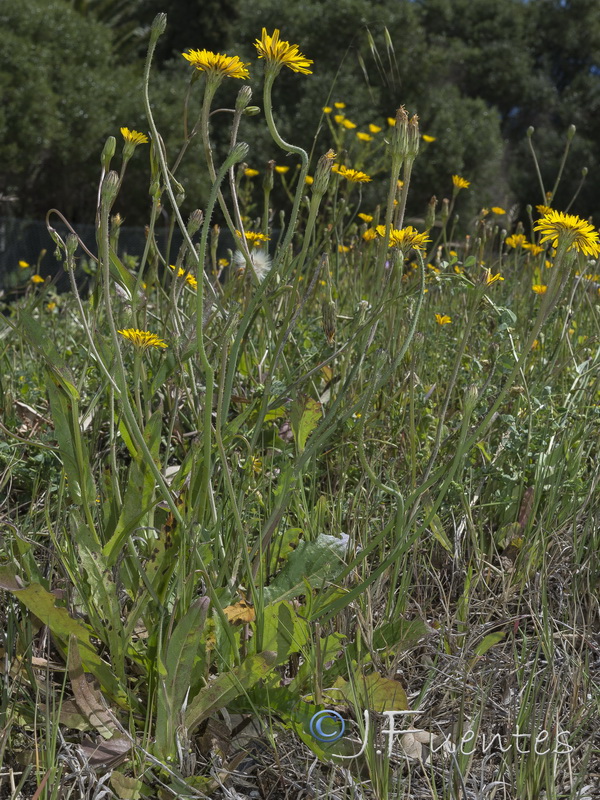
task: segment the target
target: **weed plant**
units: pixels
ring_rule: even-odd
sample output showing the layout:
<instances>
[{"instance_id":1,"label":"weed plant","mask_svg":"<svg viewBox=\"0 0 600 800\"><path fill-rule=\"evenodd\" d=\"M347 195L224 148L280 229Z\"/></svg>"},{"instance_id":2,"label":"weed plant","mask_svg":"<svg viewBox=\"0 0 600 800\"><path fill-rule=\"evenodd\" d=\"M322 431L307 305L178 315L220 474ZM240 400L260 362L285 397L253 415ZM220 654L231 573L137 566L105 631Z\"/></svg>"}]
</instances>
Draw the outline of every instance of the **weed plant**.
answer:
<instances>
[{"instance_id":1,"label":"weed plant","mask_svg":"<svg viewBox=\"0 0 600 800\"><path fill-rule=\"evenodd\" d=\"M202 49L184 54L193 69L184 102L184 140L180 154L167 153L152 116L151 60L166 17L154 21L143 83L149 134L122 128L122 153L111 136L102 151L97 213L97 251L86 251L74 230L64 240L48 225L72 286L66 296L22 263L31 285L23 298L5 310L1 330L1 489L3 622L1 712L2 797L267 797L581 800L600 796L598 757L598 438L600 418L598 234L589 223L551 205L557 187L533 186L527 224L515 224L516 209L484 208L461 235L457 213L470 181L448 169L448 199L430 202L423 219L404 219L413 162L436 143L404 109L357 132L342 100L322 109L332 148L317 158L281 138L272 112L271 89L283 67L310 78L312 62L295 46L264 30L256 45L265 80L260 111L243 83L234 108L216 110L221 82L246 80L250 64ZM128 162L147 147L150 157L150 214L145 252L137 261L120 252L118 201ZM213 184L208 206L182 219L186 177L177 171L184 151L195 144ZM258 166L239 137L246 125L266 125L280 156ZM160 252L152 232L165 211L185 239L180 250ZM231 119L229 154L218 164L211 145L211 127ZM95 275L90 297L80 297L76 275L83 262ZM391 712L412 711L394 722L405 733L385 736ZM217 215L238 247L225 255Z\"/></svg>"}]
</instances>

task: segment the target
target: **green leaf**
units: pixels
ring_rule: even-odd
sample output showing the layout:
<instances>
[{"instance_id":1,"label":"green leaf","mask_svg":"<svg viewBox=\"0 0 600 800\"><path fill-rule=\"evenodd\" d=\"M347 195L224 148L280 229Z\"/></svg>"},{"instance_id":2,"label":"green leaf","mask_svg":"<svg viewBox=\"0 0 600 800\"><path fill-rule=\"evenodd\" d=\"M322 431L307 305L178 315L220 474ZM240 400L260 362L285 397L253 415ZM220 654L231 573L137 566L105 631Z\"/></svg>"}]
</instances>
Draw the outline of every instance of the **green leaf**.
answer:
<instances>
[{"instance_id":1,"label":"green leaf","mask_svg":"<svg viewBox=\"0 0 600 800\"><path fill-rule=\"evenodd\" d=\"M362 675L361 668L357 667L351 681L346 681L342 678L338 678L334 685L335 690L332 694L331 702L339 701L340 696L344 697L350 704L361 709L368 709L379 713L396 710L408 710L408 700L404 689L398 681L385 678L376 673L366 676Z\"/></svg>"},{"instance_id":2,"label":"green leaf","mask_svg":"<svg viewBox=\"0 0 600 800\"><path fill-rule=\"evenodd\" d=\"M209 604L208 598L200 598L193 602L188 610L176 627L166 647L166 653L160 661L159 670L157 707L156 730L156 747L162 758L166 758L177 753L176 730L180 723L180 715L186 695L190 688L192 672L199 645L202 638Z\"/></svg>"},{"instance_id":3,"label":"green leaf","mask_svg":"<svg viewBox=\"0 0 600 800\"><path fill-rule=\"evenodd\" d=\"M313 588L324 586L326 582L339 573L345 566L344 559L347 549L347 537L339 538L321 533L314 542L308 542L302 539L296 549L289 556L285 565L272 582L264 591L265 604L271 603L277 600L290 599L306 592L307 585Z\"/></svg>"},{"instance_id":4,"label":"green leaf","mask_svg":"<svg viewBox=\"0 0 600 800\"><path fill-rule=\"evenodd\" d=\"M503 640L505 636L504 630L486 635L476 648L475 651L475 656L480 657L484 655L494 646Z\"/></svg>"},{"instance_id":5,"label":"green leaf","mask_svg":"<svg viewBox=\"0 0 600 800\"><path fill-rule=\"evenodd\" d=\"M299 452L302 453L305 448L306 442L309 436L317 426L322 417L321 405L318 401L306 396L301 396L293 402L291 409L291 425L296 444Z\"/></svg>"},{"instance_id":6,"label":"green leaf","mask_svg":"<svg viewBox=\"0 0 600 800\"><path fill-rule=\"evenodd\" d=\"M276 653L269 651L263 651L262 653L248 656L241 665L226 673L220 675L201 690L188 706L185 717L185 725L189 733L214 710L224 707L231 701L252 687L271 672L276 662Z\"/></svg>"},{"instance_id":7,"label":"green leaf","mask_svg":"<svg viewBox=\"0 0 600 800\"><path fill-rule=\"evenodd\" d=\"M290 654L300 652L310 639L310 631L307 621L299 615L293 606L288 602L285 601L266 606L260 621L262 625L262 649L276 652L276 664L282 664L287 660Z\"/></svg>"},{"instance_id":8,"label":"green leaf","mask_svg":"<svg viewBox=\"0 0 600 800\"><path fill-rule=\"evenodd\" d=\"M61 355L55 346L52 337L47 335L39 322L33 319L25 310L21 309L19 313L19 327L23 329L29 342L42 356L47 368L54 378L73 400L78 400L80 396L75 386L73 377L67 367ZM9 319L5 318L6 323L12 324Z\"/></svg>"}]
</instances>

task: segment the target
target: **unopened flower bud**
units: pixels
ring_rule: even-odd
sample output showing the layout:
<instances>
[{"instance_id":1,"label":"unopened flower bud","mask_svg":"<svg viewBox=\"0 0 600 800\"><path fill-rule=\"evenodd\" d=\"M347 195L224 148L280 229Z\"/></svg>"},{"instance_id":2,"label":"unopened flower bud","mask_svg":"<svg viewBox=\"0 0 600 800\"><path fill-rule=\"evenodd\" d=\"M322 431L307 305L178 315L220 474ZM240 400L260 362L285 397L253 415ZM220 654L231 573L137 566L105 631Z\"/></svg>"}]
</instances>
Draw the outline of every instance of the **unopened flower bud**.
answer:
<instances>
[{"instance_id":1,"label":"unopened flower bud","mask_svg":"<svg viewBox=\"0 0 600 800\"><path fill-rule=\"evenodd\" d=\"M252 97L252 91L249 85L244 85L239 91L236 100L235 106L235 110L240 112L246 109Z\"/></svg>"},{"instance_id":2,"label":"unopened flower bud","mask_svg":"<svg viewBox=\"0 0 600 800\"><path fill-rule=\"evenodd\" d=\"M227 163L231 166L245 160L247 157L250 149L248 144L244 142L238 142L230 152L227 158Z\"/></svg>"},{"instance_id":3,"label":"unopened flower bud","mask_svg":"<svg viewBox=\"0 0 600 800\"><path fill-rule=\"evenodd\" d=\"M408 154L409 145L408 140L408 128L409 118L405 108L402 106L396 111L396 121L390 136L390 146L393 158L403 160Z\"/></svg>"},{"instance_id":4,"label":"unopened flower bud","mask_svg":"<svg viewBox=\"0 0 600 800\"><path fill-rule=\"evenodd\" d=\"M191 214L188 220L187 230L191 238L199 229L202 224L203 220L203 212L199 209L195 209Z\"/></svg>"},{"instance_id":5,"label":"unopened flower bud","mask_svg":"<svg viewBox=\"0 0 600 800\"><path fill-rule=\"evenodd\" d=\"M407 131L407 151L406 155L409 160L414 160L418 154L420 142L419 126L418 121L418 117L415 113L408 122Z\"/></svg>"},{"instance_id":6,"label":"unopened flower bud","mask_svg":"<svg viewBox=\"0 0 600 800\"><path fill-rule=\"evenodd\" d=\"M442 222L444 225L447 221L449 216L449 198L444 198L442 202L441 217Z\"/></svg>"},{"instance_id":7,"label":"unopened flower bud","mask_svg":"<svg viewBox=\"0 0 600 800\"><path fill-rule=\"evenodd\" d=\"M430 230L435 223L437 202L437 198L434 194L431 198L428 204L425 220L425 230Z\"/></svg>"},{"instance_id":8,"label":"unopened flower bud","mask_svg":"<svg viewBox=\"0 0 600 800\"><path fill-rule=\"evenodd\" d=\"M248 106L244 109L243 114L246 116L254 116L260 114L261 110L260 107L256 106Z\"/></svg>"},{"instance_id":9,"label":"unopened flower bud","mask_svg":"<svg viewBox=\"0 0 600 800\"><path fill-rule=\"evenodd\" d=\"M316 167L312 189L313 194L320 196L324 195L328 186L332 169L336 155L334 151L330 148L319 160Z\"/></svg>"},{"instance_id":10,"label":"unopened flower bud","mask_svg":"<svg viewBox=\"0 0 600 800\"><path fill-rule=\"evenodd\" d=\"M269 192L273 189L274 183L274 173L276 164L275 160L269 160L267 163L265 173L263 180L263 188L265 192Z\"/></svg>"},{"instance_id":11,"label":"unopened flower bud","mask_svg":"<svg viewBox=\"0 0 600 800\"><path fill-rule=\"evenodd\" d=\"M165 32L167 23L167 15L161 12L156 15L152 23L150 37L151 44L155 44L159 37Z\"/></svg>"},{"instance_id":12,"label":"unopened flower bud","mask_svg":"<svg viewBox=\"0 0 600 800\"><path fill-rule=\"evenodd\" d=\"M329 299L322 302L322 327L329 345L333 346L335 340L337 317L337 312L335 303Z\"/></svg>"},{"instance_id":13,"label":"unopened flower bud","mask_svg":"<svg viewBox=\"0 0 600 800\"><path fill-rule=\"evenodd\" d=\"M116 140L114 136L109 136L106 141L101 155L101 163L103 168L107 173L110 168L110 164L111 160L115 153L116 149Z\"/></svg>"},{"instance_id":14,"label":"unopened flower bud","mask_svg":"<svg viewBox=\"0 0 600 800\"><path fill-rule=\"evenodd\" d=\"M478 390L476 385L472 384L467 388L464 397L463 405L464 417L469 418L473 412L477 404L479 395Z\"/></svg>"},{"instance_id":15,"label":"unopened flower bud","mask_svg":"<svg viewBox=\"0 0 600 800\"><path fill-rule=\"evenodd\" d=\"M115 200L118 192L119 184L119 177L118 173L114 171L110 171L105 177L101 189L101 203L106 206L111 207Z\"/></svg>"},{"instance_id":16,"label":"unopened flower bud","mask_svg":"<svg viewBox=\"0 0 600 800\"><path fill-rule=\"evenodd\" d=\"M530 138L532 137L535 130L536 129L532 126L529 126L526 132L527 137Z\"/></svg>"},{"instance_id":17,"label":"unopened flower bud","mask_svg":"<svg viewBox=\"0 0 600 800\"><path fill-rule=\"evenodd\" d=\"M584 178L587 176L588 172L589 171L587 167L583 167L581 171L582 178Z\"/></svg>"},{"instance_id":18,"label":"unopened flower bud","mask_svg":"<svg viewBox=\"0 0 600 800\"><path fill-rule=\"evenodd\" d=\"M185 192L184 188L179 181L172 177L171 178L175 194L175 198L177 206L180 207L183 202L185 198Z\"/></svg>"},{"instance_id":19,"label":"unopened flower bud","mask_svg":"<svg viewBox=\"0 0 600 800\"><path fill-rule=\"evenodd\" d=\"M575 135L576 131L576 126L573 124L571 124L568 129L567 134L567 141L571 141Z\"/></svg>"}]
</instances>

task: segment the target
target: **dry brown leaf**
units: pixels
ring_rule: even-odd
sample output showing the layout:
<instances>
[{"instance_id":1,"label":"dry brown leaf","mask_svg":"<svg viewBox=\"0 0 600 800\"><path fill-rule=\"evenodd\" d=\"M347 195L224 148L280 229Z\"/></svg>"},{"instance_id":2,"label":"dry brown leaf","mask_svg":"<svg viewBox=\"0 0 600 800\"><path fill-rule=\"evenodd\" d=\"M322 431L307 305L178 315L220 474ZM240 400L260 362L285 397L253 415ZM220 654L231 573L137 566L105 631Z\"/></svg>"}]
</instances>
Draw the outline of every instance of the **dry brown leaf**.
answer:
<instances>
[{"instance_id":1,"label":"dry brown leaf","mask_svg":"<svg viewBox=\"0 0 600 800\"><path fill-rule=\"evenodd\" d=\"M254 608L244 601L242 601L222 609L229 622L240 623L249 623L255 620L256 616Z\"/></svg>"},{"instance_id":2,"label":"dry brown leaf","mask_svg":"<svg viewBox=\"0 0 600 800\"><path fill-rule=\"evenodd\" d=\"M68 659L68 669L76 704L84 716L103 738L109 739L122 730L118 720L108 708L100 691L95 688L88 680L83 668L76 637L71 635Z\"/></svg>"}]
</instances>

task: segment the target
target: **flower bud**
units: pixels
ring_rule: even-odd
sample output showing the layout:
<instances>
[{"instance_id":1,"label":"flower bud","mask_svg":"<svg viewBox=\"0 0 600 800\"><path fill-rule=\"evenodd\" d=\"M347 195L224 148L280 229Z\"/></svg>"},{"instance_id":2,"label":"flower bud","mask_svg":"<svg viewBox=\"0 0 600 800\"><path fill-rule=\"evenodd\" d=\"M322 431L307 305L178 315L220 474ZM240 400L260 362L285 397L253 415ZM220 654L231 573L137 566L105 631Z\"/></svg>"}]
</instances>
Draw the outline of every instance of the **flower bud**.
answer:
<instances>
[{"instance_id":1,"label":"flower bud","mask_svg":"<svg viewBox=\"0 0 600 800\"><path fill-rule=\"evenodd\" d=\"M105 177L101 189L101 202L103 206L110 208L114 202L118 193L119 183L119 177L118 173L114 171L110 171Z\"/></svg>"},{"instance_id":2,"label":"flower bud","mask_svg":"<svg viewBox=\"0 0 600 800\"><path fill-rule=\"evenodd\" d=\"M228 155L226 162L231 166L245 160L247 157L250 149L248 144L244 142L239 142L233 148Z\"/></svg>"},{"instance_id":3,"label":"flower bud","mask_svg":"<svg viewBox=\"0 0 600 800\"><path fill-rule=\"evenodd\" d=\"M244 110L243 112L245 116L254 116L260 114L261 111L260 107L256 106L247 106Z\"/></svg>"},{"instance_id":4,"label":"flower bud","mask_svg":"<svg viewBox=\"0 0 600 800\"><path fill-rule=\"evenodd\" d=\"M331 148L319 160L316 167L312 189L313 194L321 196L325 194L328 186L331 172L336 154Z\"/></svg>"},{"instance_id":5,"label":"flower bud","mask_svg":"<svg viewBox=\"0 0 600 800\"><path fill-rule=\"evenodd\" d=\"M585 178L587 175L589 171L587 167L583 167L581 171L582 178Z\"/></svg>"},{"instance_id":6,"label":"flower bud","mask_svg":"<svg viewBox=\"0 0 600 800\"><path fill-rule=\"evenodd\" d=\"M443 225L447 222L449 215L449 202L448 198L444 198L442 202L441 218Z\"/></svg>"},{"instance_id":7,"label":"flower bud","mask_svg":"<svg viewBox=\"0 0 600 800\"><path fill-rule=\"evenodd\" d=\"M161 12L156 15L152 23L150 37L150 41L151 45L155 44L160 36L165 32L167 23L167 15Z\"/></svg>"},{"instance_id":8,"label":"flower bud","mask_svg":"<svg viewBox=\"0 0 600 800\"><path fill-rule=\"evenodd\" d=\"M406 155L411 161L415 159L419 151L420 139L418 117L415 113L408 123L407 130L407 151Z\"/></svg>"},{"instance_id":9,"label":"flower bud","mask_svg":"<svg viewBox=\"0 0 600 800\"><path fill-rule=\"evenodd\" d=\"M116 140L114 136L109 136L106 141L101 155L101 163L104 170L106 173L110 168L110 164L111 160L115 153L116 149Z\"/></svg>"},{"instance_id":10,"label":"flower bud","mask_svg":"<svg viewBox=\"0 0 600 800\"><path fill-rule=\"evenodd\" d=\"M275 160L269 160L266 165L266 169L263 181L263 188L265 192L269 193L273 189L274 183L274 173L276 164Z\"/></svg>"},{"instance_id":11,"label":"flower bud","mask_svg":"<svg viewBox=\"0 0 600 800\"><path fill-rule=\"evenodd\" d=\"M568 129L567 134L567 140L570 141L574 138L576 131L576 126L573 124L571 124Z\"/></svg>"},{"instance_id":12,"label":"flower bud","mask_svg":"<svg viewBox=\"0 0 600 800\"><path fill-rule=\"evenodd\" d=\"M408 129L409 117L403 105L396 111L396 121L390 136L390 146L393 158L403 160L408 154L409 144Z\"/></svg>"},{"instance_id":13,"label":"flower bud","mask_svg":"<svg viewBox=\"0 0 600 800\"><path fill-rule=\"evenodd\" d=\"M203 212L199 209L195 209L191 214L188 220L187 230L191 238L199 229L202 224L203 220Z\"/></svg>"},{"instance_id":14,"label":"flower bud","mask_svg":"<svg viewBox=\"0 0 600 800\"><path fill-rule=\"evenodd\" d=\"M329 345L333 346L335 340L337 317L336 306L332 299L324 300L322 304L322 327Z\"/></svg>"},{"instance_id":15,"label":"flower bud","mask_svg":"<svg viewBox=\"0 0 600 800\"><path fill-rule=\"evenodd\" d=\"M428 204L427 210L425 218L425 230L430 230L435 223L437 202L437 198L434 194L431 198Z\"/></svg>"},{"instance_id":16,"label":"flower bud","mask_svg":"<svg viewBox=\"0 0 600 800\"><path fill-rule=\"evenodd\" d=\"M532 137L535 130L536 129L532 126L529 126L526 132L527 137L530 138Z\"/></svg>"},{"instance_id":17,"label":"flower bud","mask_svg":"<svg viewBox=\"0 0 600 800\"><path fill-rule=\"evenodd\" d=\"M244 111L247 107L252 97L252 91L249 85L244 85L239 91L236 99L235 108L238 112Z\"/></svg>"},{"instance_id":18,"label":"flower bud","mask_svg":"<svg viewBox=\"0 0 600 800\"><path fill-rule=\"evenodd\" d=\"M469 418L473 412L477 404L479 396L477 386L472 383L467 389L464 396L463 405L464 417Z\"/></svg>"}]
</instances>

